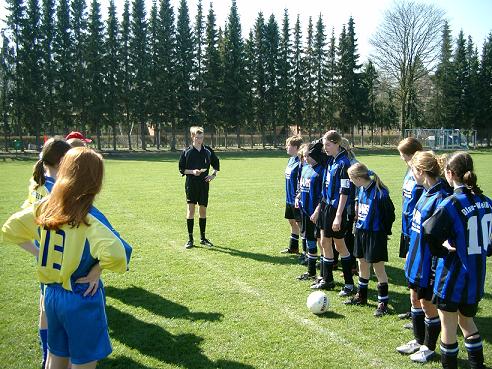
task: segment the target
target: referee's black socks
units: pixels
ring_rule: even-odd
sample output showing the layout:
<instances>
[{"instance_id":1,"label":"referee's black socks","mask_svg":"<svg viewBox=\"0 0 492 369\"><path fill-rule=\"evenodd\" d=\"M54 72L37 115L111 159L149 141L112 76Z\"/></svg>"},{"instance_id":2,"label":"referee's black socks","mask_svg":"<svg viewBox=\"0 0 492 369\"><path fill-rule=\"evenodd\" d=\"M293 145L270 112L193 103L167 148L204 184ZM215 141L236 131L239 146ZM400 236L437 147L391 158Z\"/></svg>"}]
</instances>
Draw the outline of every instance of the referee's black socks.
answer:
<instances>
[{"instance_id":1,"label":"referee's black socks","mask_svg":"<svg viewBox=\"0 0 492 369\"><path fill-rule=\"evenodd\" d=\"M192 241L193 241L193 232L194 224L194 220L193 218L191 219L187 219L187 225L189 240Z\"/></svg>"},{"instance_id":2,"label":"referee's black socks","mask_svg":"<svg viewBox=\"0 0 492 369\"><path fill-rule=\"evenodd\" d=\"M202 240L206 238L205 236L206 228L206 218L199 218L200 236Z\"/></svg>"}]
</instances>

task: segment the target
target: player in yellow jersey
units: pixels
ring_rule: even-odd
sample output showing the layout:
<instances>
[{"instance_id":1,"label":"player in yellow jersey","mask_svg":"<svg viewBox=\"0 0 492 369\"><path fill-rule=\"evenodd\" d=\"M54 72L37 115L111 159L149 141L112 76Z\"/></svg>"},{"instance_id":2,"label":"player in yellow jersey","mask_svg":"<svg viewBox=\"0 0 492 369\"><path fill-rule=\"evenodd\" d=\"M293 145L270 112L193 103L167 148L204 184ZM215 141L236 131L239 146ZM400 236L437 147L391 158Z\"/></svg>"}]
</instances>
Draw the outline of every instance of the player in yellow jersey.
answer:
<instances>
[{"instance_id":1,"label":"player in yellow jersey","mask_svg":"<svg viewBox=\"0 0 492 369\"><path fill-rule=\"evenodd\" d=\"M132 248L112 228L108 221L92 205L95 197L102 187L103 169L102 157L89 148L74 148L66 154L60 166L57 180L49 197L11 216L2 229L2 236L5 241L18 244L25 249L38 256L38 275L40 282L45 284L45 307L49 326L48 337L49 354L47 364L47 369L66 369L70 357L73 369L88 369L95 368L97 361L109 355L112 351L107 326L103 287L99 286L95 294L84 296L89 285L75 282L80 278L86 276L95 264L99 263L100 268L122 273L127 270ZM39 241L40 249L33 244L32 239Z\"/></svg>"}]
</instances>

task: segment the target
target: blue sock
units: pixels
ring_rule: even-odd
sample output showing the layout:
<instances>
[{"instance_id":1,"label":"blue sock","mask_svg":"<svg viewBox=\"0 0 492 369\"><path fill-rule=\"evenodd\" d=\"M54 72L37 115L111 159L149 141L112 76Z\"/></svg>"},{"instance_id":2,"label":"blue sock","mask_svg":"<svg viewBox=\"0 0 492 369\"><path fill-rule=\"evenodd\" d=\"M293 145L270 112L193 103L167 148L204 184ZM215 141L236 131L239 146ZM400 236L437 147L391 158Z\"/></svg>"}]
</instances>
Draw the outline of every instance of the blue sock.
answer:
<instances>
[{"instance_id":1,"label":"blue sock","mask_svg":"<svg viewBox=\"0 0 492 369\"><path fill-rule=\"evenodd\" d=\"M42 366L44 369L46 363L48 347L47 342L47 334L48 330L46 329L41 329L40 327L39 332L39 334L42 352L43 352L43 362Z\"/></svg>"}]
</instances>

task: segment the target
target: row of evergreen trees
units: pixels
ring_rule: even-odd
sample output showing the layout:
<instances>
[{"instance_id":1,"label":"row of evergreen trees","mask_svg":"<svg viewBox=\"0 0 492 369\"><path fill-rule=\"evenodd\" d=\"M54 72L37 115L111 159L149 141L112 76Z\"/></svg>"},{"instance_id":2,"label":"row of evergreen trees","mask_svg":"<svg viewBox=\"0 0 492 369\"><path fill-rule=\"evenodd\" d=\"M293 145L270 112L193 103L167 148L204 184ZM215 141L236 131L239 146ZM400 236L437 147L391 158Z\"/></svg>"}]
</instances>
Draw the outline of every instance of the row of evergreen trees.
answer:
<instances>
[{"instance_id":1,"label":"row of evergreen trees","mask_svg":"<svg viewBox=\"0 0 492 369\"><path fill-rule=\"evenodd\" d=\"M280 25L272 14L267 20L261 12L247 37L243 38L238 10L234 0L224 28L218 27L212 3L206 15L199 0L195 20L191 21L186 0L180 0L176 16L169 0L155 1L147 16L144 0L125 1L121 22L117 17L114 0L110 0L107 16L103 23L99 1L92 0L88 10L85 0L35 0L7 0L9 15L3 37L0 72L2 125L5 135L35 135L62 133L74 129L87 130L96 135L99 145L101 132L111 129L115 149L117 134L127 134L130 150L132 133L138 125L144 150L149 126L156 130L156 145L160 145L160 130L165 129L171 132L171 149L175 149L175 135L193 124L204 125L209 132L236 130L240 146L240 133L261 133L264 143L280 143L293 125L310 134L333 126L347 133L357 127L373 130L397 126L398 114L395 108L395 92L390 81L379 75L370 61L363 66L359 62L354 21L351 17L336 40L333 29L329 37L321 14L315 23L310 17L305 36L298 16L293 27L286 9ZM441 59L435 76L424 79L411 100L410 124L452 127L475 127L484 115L491 117L490 102L488 111L478 105L492 90L483 91L492 70L492 34L485 44L481 64L471 38L466 46L462 33L453 54L448 26ZM456 119L459 107L462 121ZM478 110L482 117L477 119Z\"/></svg>"}]
</instances>

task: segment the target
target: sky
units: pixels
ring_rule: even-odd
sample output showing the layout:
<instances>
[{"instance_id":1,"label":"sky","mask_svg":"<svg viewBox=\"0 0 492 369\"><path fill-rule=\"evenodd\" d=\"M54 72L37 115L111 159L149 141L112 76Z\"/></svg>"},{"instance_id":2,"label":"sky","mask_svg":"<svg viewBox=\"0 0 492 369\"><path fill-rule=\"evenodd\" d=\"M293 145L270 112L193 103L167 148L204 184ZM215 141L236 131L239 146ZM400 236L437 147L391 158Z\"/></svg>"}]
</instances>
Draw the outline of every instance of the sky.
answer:
<instances>
[{"instance_id":1,"label":"sky","mask_svg":"<svg viewBox=\"0 0 492 369\"><path fill-rule=\"evenodd\" d=\"M391 7L393 0L236 0L241 22L243 36L247 36L254 23L259 11L262 11L266 20L272 14L274 14L280 27L283 17L284 9L288 9L290 22L292 28L299 14L304 37L307 32L308 17L312 16L314 24L321 13L329 37L331 34L331 29L334 28L337 40L343 25L347 23L350 16L354 17L356 34L358 41L358 50L363 63L369 56L372 51L369 41L370 37L374 34L383 18L385 11ZM492 0L419 0L423 2L433 4L443 9L449 22L454 38L456 38L460 30L464 31L466 37L470 34L481 55L483 43L487 36L492 30ZM223 28L230 10L231 0L201 0L205 16L212 1L217 20L217 25ZM4 27L4 21L7 13L5 8L6 0L0 0L0 27ZM198 0L187 0L191 18L194 22ZM107 12L109 0L100 0L103 18ZM119 15L122 11L124 0L115 0ZM180 0L171 0L176 15ZM145 0L148 14L153 0ZM90 0L86 0L89 5Z\"/></svg>"}]
</instances>

